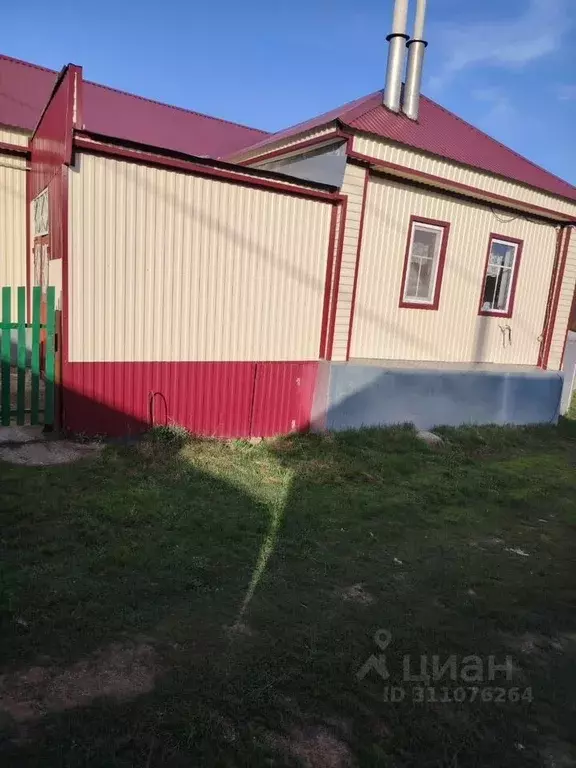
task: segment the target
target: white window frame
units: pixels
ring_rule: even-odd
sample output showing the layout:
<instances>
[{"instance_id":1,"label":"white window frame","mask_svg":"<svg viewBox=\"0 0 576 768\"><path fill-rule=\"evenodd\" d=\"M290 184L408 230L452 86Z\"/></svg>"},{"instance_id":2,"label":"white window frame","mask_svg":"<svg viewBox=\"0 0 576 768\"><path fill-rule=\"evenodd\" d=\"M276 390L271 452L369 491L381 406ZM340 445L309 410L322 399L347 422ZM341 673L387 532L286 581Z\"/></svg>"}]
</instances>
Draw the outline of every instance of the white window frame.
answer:
<instances>
[{"instance_id":1,"label":"white window frame","mask_svg":"<svg viewBox=\"0 0 576 768\"><path fill-rule=\"evenodd\" d=\"M32 201L34 229L33 231L34 237L41 237L49 234L49 207L48 188L46 188Z\"/></svg>"},{"instance_id":2,"label":"white window frame","mask_svg":"<svg viewBox=\"0 0 576 768\"><path fill-rule=\"evenodd\" d=\"M510 317L513 309L513 300L515 293L519 262L523 243L519 240L496 235L491 235L489 241L488 252L483 277L480 301L480 309L479 314L486 316ZM486 281L491 264L494 243L514 248L512 267L504 267L500 265L494 265L502 270L510 270L510 276L505 307L501 309L493 308L484 308L484 296L486 288Z\"/></svg>"},{"instance_id":3,"label":"white window frame","mask_svg":"<svg viewBox=\"0 0 576 768\"><path fill-rule=\"evenodd\" d=\"M416 217L411 221L404 265L402 290L400 306L407 307L437 308L439 297L437 292L440 268L442 264L445 250L449 227L446 223L429 223ZM435 251L431 287L429 298L414 297L407 294L408 288L410 266L413 259L413 249L415 233L417 229L429 231L439 234Z\"/></svg>"}]
</instances>

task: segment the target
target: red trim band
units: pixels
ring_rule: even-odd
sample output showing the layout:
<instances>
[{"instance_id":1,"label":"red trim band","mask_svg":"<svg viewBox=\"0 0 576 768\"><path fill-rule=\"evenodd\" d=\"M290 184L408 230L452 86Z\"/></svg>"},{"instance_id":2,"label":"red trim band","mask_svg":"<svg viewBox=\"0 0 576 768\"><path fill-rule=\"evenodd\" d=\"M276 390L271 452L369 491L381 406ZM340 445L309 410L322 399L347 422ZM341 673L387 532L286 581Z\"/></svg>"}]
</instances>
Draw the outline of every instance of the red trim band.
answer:
<instances>
[{"instance_id":1,"label":"red trim band","mask_svg":"<svg viewBox=\"0 0 576 768\"><path fill-rule=\"evenodd\" d=\"M563 283L567 260L571 234L571 229L567 229L563 246L561 260L555 287L554 297L546 336L545 346L542 363L543 368L547 370L555 328L559 302Z\"/></svg>"},{"instance_id":2,"label":"red trim band","mask_svg":"<svg viewBox=\"0 0 576 768\"><path fill-rule=\"evenodd\" d=\"M30 157L30 148L27 146L22 146L4 142L0 142L0 154L16 155L28 158Z\"/></svg>"},{"instance_id":3,"label":"red trim band","mask_svg":"<svg viewBox=\"0 0 576 768\"><path fill-rule=\"evenodd\" d=\"M439 307L441 290L447 251L447 247L450 231L450 223L443 221L413 215L410 217L401 284L398 308L404 308L437 311ZM419 302L404 298L406 287L406 283L408 272L408 267L413 239L414 227L418 224L423 224L433 226L442 229L442 238L436 271L433 300L429 303Z\"/></svg>"},{"instance_id":4,"label":"red trim band","mask_svg":"<svg viewBox=\"0 0 576 768\"><path fill-rule=\"evenodd\" d=\"M431 184L436 187L440 186L447 191L469 193L468 197L477 200L487 199L492 200L511 210L527 212L534 212L554 221L574 221L574 216L564 213L493 193L474 187L390 162L377 159L351 150L347 157L363 164L367 164L375 171L380 171L400 178L407 182L413 181Z\"/></svg>"},{"instance_id":5,"label":"red trim band","mask_svg":"<svg viewBox=\"0 0 576 768\"><path fill-rule=\"evenodd\" d=\"M350 359L350 355L353 327L359 273L359 269L365 217L367 196L370 174L369 170L366 168L363 192L362 203L359 226L359 230L356 257L351 305L346 357L346 361Z\"/></svg>"},{"instance_id":6,"label":"red trim band","mask_svg":"<svg viewBox=\"0 0 576 768\"><path fill-rule=\"evenodd\" d=\"M479 304L478 315L482 316L502 318L511 318L513 313L514 304L524 242L525 241L508 236L504 236L494 233L490 233L488 246L483 275ZM513 266L512 282L508 299L508 305L506 311L502 312L495 310L483 310L482 308L485 285L492 245L495 240L516 245L516 251Z\"/></svg>"},{"instance_id":7,"label":"red trim band","mask_svg":"<svg viewBox=\"0 0 576 768\"><path fill-rule=\"evenodd\" d=\"M229 171L176 158L164 156L138 150L127 149L120 146L98 143L76 135L74 142L75 148L93 154L124 159L131 162L138 163L186 172L192 175L221 179L240 185L278 191L288 195L329 202L334 204L341 201L342 196L335 192L326 192L287 184Z\"/></svg>"}]
</instances>

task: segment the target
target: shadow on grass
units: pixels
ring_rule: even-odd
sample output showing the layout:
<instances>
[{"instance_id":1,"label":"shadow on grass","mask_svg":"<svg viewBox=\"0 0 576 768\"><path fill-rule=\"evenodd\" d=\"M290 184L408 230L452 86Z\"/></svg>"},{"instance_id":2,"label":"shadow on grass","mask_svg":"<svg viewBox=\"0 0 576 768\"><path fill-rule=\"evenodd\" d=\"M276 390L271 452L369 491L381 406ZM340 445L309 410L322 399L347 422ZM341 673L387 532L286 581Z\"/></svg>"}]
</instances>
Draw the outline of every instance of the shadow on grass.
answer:
<instances>
[{"instance_id":1,"label":"shadow on grass","mask_svg":"<svg viewBox=\"0 0 576 768\"><path fill-rule=\"evenodd\" d=\"M374 430L325 436L294 436L259 445L194 441L182 447L169 439L148 440L130 448L108 448L100 459L61 468L24 469L0 464L3 503L2 614L0 649L5 676L0 698L5 728L0 757L5 766L265 766L534 766L559 764L571 756L576 625L573 549L576 520L576 433L568 421L557 428L444 430L446 445L434 450L417 441L410 429ZM406 656L415 672L422 656L446 658L479 655L485 679L472 684L446 678L431 685L436 700L417 701L423 683L403 680ZM532 688L531 701L452 701L454 687ZM357 672L375 652L374 633L384 628L392 635L386 654L387 680L373 671L360 681ZM488 680L487 656L514 657L514 680ZM404 689L403 701L385 701L389 685Z\"/></svg>"}]
</instances>

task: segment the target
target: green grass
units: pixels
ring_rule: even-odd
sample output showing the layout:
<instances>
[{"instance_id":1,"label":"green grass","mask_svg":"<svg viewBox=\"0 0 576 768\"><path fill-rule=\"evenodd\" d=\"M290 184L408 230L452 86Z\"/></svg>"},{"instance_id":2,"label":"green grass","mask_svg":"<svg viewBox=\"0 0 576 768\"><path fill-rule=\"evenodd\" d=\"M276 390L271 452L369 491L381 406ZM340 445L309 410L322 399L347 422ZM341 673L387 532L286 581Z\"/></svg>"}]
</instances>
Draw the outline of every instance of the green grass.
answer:
<instances>
[{"instance_id":1,"label":"green grass","mask_svg":"<svg viewBox=\"0 0 576 768\"><path fill-rule=\"evenodd\" d=\"M293 436L257 445L183 440L182 434L157 434L137 447L107 447L100 458L64 467L28 468L1 464L0 653L4 681L0 680L0 765L5 766L128 767L251 766L370 767L569 766L575 758L576 687L576 423L565 420L558 428L442 430L446 443L433 449L418 441L410 429L370 430L325 436ZM444 662L449 655L480 657L487 673L488 655L513 657L514 679L469 683L444 679L432 684L437 701L416 702L421 684L403 681L403 658L438 655ZM377 649L373 635L380 629L392 633L386 652L388 681L373 672L360 681L356 673ZM461 685L504 688L504 701L444 701ZM510 687L531 690L532 701L508 701ZM404 687L404 701L386 702L386 686ZM123 682L123 696L108 695Z\"/></svg>"}]
</instances>

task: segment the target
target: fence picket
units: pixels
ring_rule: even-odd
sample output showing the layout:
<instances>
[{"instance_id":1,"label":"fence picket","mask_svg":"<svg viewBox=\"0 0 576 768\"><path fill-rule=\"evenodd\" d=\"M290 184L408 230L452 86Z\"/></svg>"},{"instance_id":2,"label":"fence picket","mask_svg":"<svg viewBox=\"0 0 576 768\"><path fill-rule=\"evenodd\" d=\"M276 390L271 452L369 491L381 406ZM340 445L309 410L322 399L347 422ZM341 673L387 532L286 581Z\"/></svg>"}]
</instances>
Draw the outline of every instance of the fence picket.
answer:
<instances>
[{"instance_id":1,"label":"fence picket","mask_svg":"<svg viewBox=\"0 0 576 768\"><path fill-rule=\"evenodd\" d=\"M10 376L11 358L11 287L2 287L2 333L0 353L1 361L1 422L4 427L10 424L11 398Z\"/></svg>"},{"instance_id":2,"label":"fence picket","mask_svg":"<svg viewBox=\"0 0 576 768\"><path fill-rule=\"evenodd\" d=\"M47 425L53 425L54 421L54 400L55 378L55 288L52 286L47 288L47 317L46 326L47 330L46 339L45 372L45 400L44 411L45 417L43 422Z\"/></svg>"},{"instance_id":3,"label":"fence picket","mask_svg":"<svg viewBox=\"0 0 576 768\"><path fill-rule=\"evenodd\" d=\"M26 291L25 287L21 286L17 288L17 395L17 408L16 413L17 425L24 425L25 421L25 389L26 367Z\"/></svg>"},{"instance_id":4,"label":"fence picket","mask_svg":"<svg viewBox=\"0 0 576 768\"><path fill-rule=\"evenodd\" d=\"M40 372L40 354L41 290L41 286L34 286L32 290L32 304L33 308L32 319L32 338L31 371L32 378L31 387L31 424L35 425L39 423L39 398L40 390L39 386Z\"/></svg>"}]
</instances>

